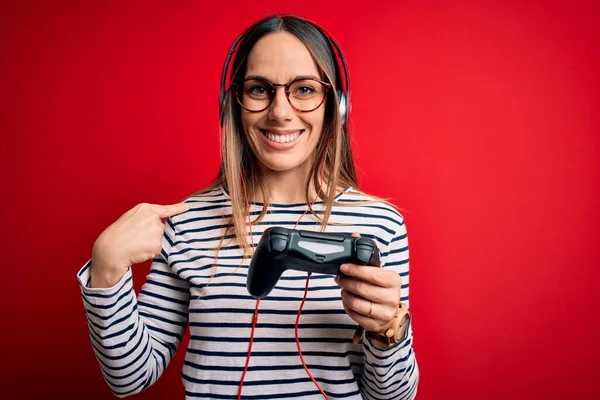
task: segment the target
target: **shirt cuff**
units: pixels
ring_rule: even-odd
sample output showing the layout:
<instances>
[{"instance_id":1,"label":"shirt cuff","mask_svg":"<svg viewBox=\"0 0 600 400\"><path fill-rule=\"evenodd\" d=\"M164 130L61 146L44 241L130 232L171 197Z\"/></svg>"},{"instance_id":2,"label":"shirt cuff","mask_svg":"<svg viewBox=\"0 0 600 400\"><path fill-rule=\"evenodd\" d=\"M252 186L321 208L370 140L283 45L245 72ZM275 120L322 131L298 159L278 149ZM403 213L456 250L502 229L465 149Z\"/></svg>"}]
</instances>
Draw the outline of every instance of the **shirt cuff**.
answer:
<instances>
[{"instance_id":1,"label":"shirt cuff","mask_svg":"<svg viewBox=\"0 0 600 400\"><path fill-rule=\"evenodd\" d=\"M114 304L116 299L128 293L132 286L132 275L131 268L128 268L126 272L120 280L114 286L106 288L91 288L89 285L91 278L91 271L92 261L90 260L77 272L77 279L81 290L82 296L90 306L106 306Z\"/></svg>"},{"instance_id":2,"label":"shirt cuff","mask_svg":"<svg viewBox=\"0 0 600 400\"><path fill-rule=\"evenodd\" d=\"M366 335L366 330L363 334L363 343L369 360L375 363L379 360L387 359L392 355L398 352L409 354L412 342L412 318L410 318L407 324L407 330L404 339L388 347L382 348Z\"/></svg>"}]
</instances>

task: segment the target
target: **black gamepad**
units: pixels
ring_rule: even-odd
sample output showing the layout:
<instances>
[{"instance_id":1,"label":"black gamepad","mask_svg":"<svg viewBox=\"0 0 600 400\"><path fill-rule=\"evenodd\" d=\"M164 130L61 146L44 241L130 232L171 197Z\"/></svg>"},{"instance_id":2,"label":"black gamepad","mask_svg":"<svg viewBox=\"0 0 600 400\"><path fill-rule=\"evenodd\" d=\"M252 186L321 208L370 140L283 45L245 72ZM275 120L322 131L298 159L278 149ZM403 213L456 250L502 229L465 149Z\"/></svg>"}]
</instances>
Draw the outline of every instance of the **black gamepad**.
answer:
<instances>
[{"instance_id":1,"label":"black gamepad","mask_svg":"<svg viewBox=\"0 0 600 400\"><path fill-rule=\"evenodd\" d=\"M289 229L281 227L272 227L265 230L250 262L247 278L247 290L254 297L263 298L269 294L278 281L284 271L290 269L314 273L341 275L340 266L345 263L380 266L380 252L375 242L368 238L361 237L357 238L337 233L328 233Z\"/></svg>"}]
</instances>

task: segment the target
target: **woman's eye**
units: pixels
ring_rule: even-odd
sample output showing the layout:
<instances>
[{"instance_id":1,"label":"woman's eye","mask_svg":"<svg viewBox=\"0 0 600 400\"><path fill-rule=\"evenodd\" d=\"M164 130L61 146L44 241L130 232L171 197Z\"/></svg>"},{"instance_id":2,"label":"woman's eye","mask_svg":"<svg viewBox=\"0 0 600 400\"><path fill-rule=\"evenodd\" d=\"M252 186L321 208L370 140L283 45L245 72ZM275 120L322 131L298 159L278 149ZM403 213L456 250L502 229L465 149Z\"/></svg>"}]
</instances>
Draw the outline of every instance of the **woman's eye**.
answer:
<instances>
[{"instance_id":1,"label":"woman's eye","mask_svg":"<svg viewBox=\"0 0 600 400\"><path fill-rule=\"evenodd\" d=\"M248 93L256 95L262 95L266 93L266 88L262 86L256 85L257 86L253 86L248 89Z\"/></svg>"},{"instance_id":2,"label":"woman's eye","mask_svg":"<svg viewBox=\"0 0 600 400\"><path fill-rule=\"evenodd\" d=\"M301 86L296 89L296 93L300 95L309 95L315 93L315 89L309 86Z\"/></svg>"}]
</instances>

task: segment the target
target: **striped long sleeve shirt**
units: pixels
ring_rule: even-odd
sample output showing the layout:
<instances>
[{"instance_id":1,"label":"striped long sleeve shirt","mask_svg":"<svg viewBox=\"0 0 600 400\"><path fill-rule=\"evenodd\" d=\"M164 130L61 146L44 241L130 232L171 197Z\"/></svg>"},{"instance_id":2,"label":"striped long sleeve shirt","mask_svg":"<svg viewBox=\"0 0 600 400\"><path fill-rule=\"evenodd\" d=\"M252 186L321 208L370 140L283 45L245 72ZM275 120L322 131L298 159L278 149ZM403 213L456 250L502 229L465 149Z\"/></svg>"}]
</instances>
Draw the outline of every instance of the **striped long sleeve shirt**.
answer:
<instances>
[{"instance_id":1,"label":"striped long sleeve shirt","mask_svg":"<svg viewBox=\"0 0 600 400\"><path fill-rule=\"evenodd\" d=\"M189 325L190 338L181 375L187 399L237 399L238 388L246 361L256 301L246 290L248 258L243 259L241 248L233 241L224 240L215 264L216 249L231 214L231 202L226 190L220 188L186 198L191 210L167 219L161 254L153 259L147 279L136 296L130 269L115 286L108 288L89 288L91 259L77 273L92 347L106 383L117 397L125 397L147 389L160 377L172 359ZM299 322L299 341L306 366L330 399L414 399L419 381L419 371L413 348L413 330L410 324L405 339L389 348L380 348L363 334L358 345L351 342L357 325L343 310L340 289L331 275L315 273L311 276L306 300ZM284 272L271 293L260 302L250 361L243 385L242 399L323 399L322 395L305 370L299 357L294 328L298 310L305 290L306 272L289 270ZM353 189L347 189L335 199L344 206L334 206L326 231L348 234L355 232L375 240L381 252L383 267L396 271L402 278L401 302L409 303L409 254L407 232L402 215L385 203L353 204L366 196ZM248 232L248 242L257 244L265 228L276 226L292 228L308 206L303 204L270 204L266 216ZM318 220L309 211L300 221L296 229L319 230ZM250 203L250 213L253 218L258 215L264 204ZM319 214L325 207L317 202L312 209Z\"/></svg>"}]
</instances>

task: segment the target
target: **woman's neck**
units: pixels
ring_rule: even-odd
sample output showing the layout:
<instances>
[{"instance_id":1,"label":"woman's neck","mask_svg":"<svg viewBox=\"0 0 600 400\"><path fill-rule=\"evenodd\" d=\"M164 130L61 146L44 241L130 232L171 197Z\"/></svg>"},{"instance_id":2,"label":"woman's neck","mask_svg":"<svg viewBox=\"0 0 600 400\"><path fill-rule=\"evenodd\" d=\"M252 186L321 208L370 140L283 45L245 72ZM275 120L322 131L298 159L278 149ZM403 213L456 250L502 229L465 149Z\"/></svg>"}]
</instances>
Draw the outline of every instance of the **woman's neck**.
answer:
<instances>
[{"instance_id":1,"label":"woman's neck","mask_svg":"<svg viewBox=\"0 0 600 400\"><path fill-rule=\"evenodd\" d=\"M306 191L306 182L311 170L311 166L309 161L293 169L285 171L276 171L263 166L261 168L262 177L267 186L268 190L269 202L279 204L295 204L307 202ZM311 177L308 194L308 202L319 201L316 198L318 190L318 182ZM248 193L249 200L255 202L265 202L262 191L256 186L253 193ZM328 190L327 182L323 179L320 196L322 197ZM338 185L335 195L337 195L346 189Z\"/></svg>"},{"instance_id":2,"label":"woman's neck","mask_svg":"<svg viewBox=\"0 0 600 400\"><path fill-rule=\"evenodd\" d=\"M263 170L263 178L268 187L269 195L269 202L274 203L286 204L303 203L307 201L306 196L306 180L310 170L300 167L289 171L275 171L271 170L267 171ZM310 201L316 198L317 190L312 180L309 189L309 197ZM254 201L265 202L259 189L252 196ZM323 190L326 190L324 186Z\"/></svg>"}]
</instances>

